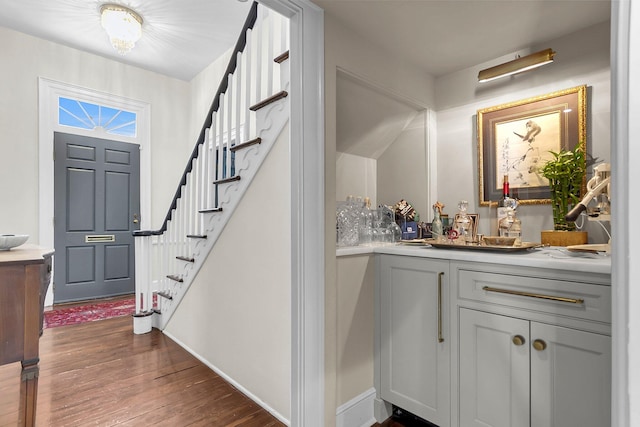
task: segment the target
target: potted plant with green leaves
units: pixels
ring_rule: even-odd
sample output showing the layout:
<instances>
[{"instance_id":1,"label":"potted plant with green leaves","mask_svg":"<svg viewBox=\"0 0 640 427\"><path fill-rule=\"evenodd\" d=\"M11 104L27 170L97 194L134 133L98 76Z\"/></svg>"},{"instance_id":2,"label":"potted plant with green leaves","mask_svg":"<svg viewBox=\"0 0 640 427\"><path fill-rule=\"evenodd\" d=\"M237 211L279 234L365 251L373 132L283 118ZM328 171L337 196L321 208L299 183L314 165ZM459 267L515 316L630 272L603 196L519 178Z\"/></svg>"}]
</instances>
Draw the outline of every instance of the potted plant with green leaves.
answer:
<instances>
[{"instance_id":1,"label":"potted plant with green leaves","mask_svg":"<svg viewBox=\"0 0 640 427\"><path fill-rule=\"evenodd\" d=\"M571 150L561 150L557 152L550 151L553 158L545 163L540 170L542 176L548 179L550 188L554 227L553 231L542 231L541 239L543 243L555 246L564 246L587 243L587 233L583 231L576 231L576 225L574 221L567 221L565 217L572 207L581 201L581 197L586 171L585 144L581 142Z\"/></svg>"}]
</instances>

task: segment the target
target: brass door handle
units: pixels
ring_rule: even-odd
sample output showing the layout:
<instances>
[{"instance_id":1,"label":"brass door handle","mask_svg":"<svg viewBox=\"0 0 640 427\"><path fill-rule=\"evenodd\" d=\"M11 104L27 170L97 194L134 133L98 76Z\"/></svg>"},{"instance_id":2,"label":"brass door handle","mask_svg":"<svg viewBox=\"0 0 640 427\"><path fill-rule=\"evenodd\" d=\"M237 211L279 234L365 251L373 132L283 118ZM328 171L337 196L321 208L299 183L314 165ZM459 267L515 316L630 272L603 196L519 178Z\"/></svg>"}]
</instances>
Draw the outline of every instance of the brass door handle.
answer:
<instances>
[{"instance_id":1,"label":"brass door handle","mask_svg":"<svg viewBox=\"0 0 640 427\"><path fill-rule=\"evenodd\" d=\"M517 346L521 346L526 342L525 338L521 335L515 335L512 339L513 344Z\"/></svg>"},{"instance_id":2,"label":"brass door handle","mask_svg":"<svg viewBox=\"0 0 640 427\"><path fill-rule=\"evenodd\" d=\"M133 222L134 224L138 224L139 222L139 218L138 214L134 214L133 217Z\"/></svg>"},{"instance_id":3,"label":"brass door handle","mask_svg":"<svg viewBox=\"0 0 640 427\"><path fill-rule=\"evenodd\" d=\"M445 272L439 272L438 275L438 305L437 309L438 321L438 342L440 343L444 342L444 339L442 329L442 278Z\"/></svg>"},{"instance_id":4,"label":"brass door handle","mask_svg":"<svg viewBox=\"0 0 640 427\"><path fill-rule=\"evenodd\" d=\"M542 351L546 349L547 345L545 341L540 339L535 339L532 344L535 350L536 349L538 351Z\"/></svg>"}]
</instances>

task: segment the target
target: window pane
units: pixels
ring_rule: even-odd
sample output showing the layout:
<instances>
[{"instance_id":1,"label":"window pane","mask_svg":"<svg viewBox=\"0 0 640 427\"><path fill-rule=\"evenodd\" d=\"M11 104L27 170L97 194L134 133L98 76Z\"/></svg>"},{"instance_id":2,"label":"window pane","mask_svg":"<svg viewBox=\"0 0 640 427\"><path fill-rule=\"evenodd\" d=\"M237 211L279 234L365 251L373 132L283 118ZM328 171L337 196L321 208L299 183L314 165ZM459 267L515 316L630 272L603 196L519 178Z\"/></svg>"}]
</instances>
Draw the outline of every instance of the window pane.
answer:
<instances>
[{"instance_id":1,"label":"window pane","mask_svg":"<svg viewBox=\"0 0 640 427\"><path fill-rule=\"evenodd\" d=\"M61 125L90 130L94 130L100 127L104 129L107 133L133 137L136 137L137 125L137 117L136 113L72 99L59 97L59 124Z\"/></svg>"}]
</instances>

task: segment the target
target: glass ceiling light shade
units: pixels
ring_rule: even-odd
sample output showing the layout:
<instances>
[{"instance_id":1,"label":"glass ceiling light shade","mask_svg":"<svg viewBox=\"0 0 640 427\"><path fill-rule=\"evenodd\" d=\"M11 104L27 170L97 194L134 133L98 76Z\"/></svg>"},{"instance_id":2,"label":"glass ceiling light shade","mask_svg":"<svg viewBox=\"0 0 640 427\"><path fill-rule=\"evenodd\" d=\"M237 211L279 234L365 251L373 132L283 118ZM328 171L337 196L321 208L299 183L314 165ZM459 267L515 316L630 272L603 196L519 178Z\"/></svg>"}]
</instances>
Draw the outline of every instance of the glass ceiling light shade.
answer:
<instances>
[{"instance_id":1,"label":"glass ceiling light shade","mask_svg":"<svg viewBox=\"0 0 640 427\"><path fill-rule=\"evenodd\" d=\"M553 62L554 56L556 52L549 48L523 57L519 57L512 61L508 62L486 69L480 71L478 75L478 81L481 83L512 75L536 68L549 63Z\"/></svg>"},{"instance_id":2,"label":"glass ceiling light shade","mask_svg":"<svg viewBox=\"0 0 640 427\"><path fill-rule=\"evenodd\" d=\"M112 45L120 55L125 55L134 47L136 42L141 38L142 32L141 28L143 21L140 15L132 10L120 5L112 4L105 4L100 7L101 19L101 24L109 36Z\"/></svg>"}]
</instances>

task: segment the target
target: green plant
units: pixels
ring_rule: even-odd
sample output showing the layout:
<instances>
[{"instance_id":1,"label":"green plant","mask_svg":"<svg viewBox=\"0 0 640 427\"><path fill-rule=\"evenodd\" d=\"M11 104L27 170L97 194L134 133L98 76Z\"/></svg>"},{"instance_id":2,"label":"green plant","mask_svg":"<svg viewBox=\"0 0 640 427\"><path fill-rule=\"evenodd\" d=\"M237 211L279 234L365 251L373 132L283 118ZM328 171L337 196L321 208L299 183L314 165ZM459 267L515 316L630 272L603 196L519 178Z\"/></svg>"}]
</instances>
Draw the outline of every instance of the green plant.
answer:
<instances>
[{"instance_id":1,"label":"green plant","mask_svg":"<svg viewBox=\"0 0 640 427\"><path fill-rule=\"evenodd\" d=\"M550 188L554 223L554 229L559 230L572 231L576 229L575 222L565 220L565 216L573 206L581 201L580 197L586 171L585 150L582 142L575 146L574 150L562 150L559 152L550 151L554 158L544 164L540 171L543 176L548 179Z\"/></svg>"}]
</instances>

